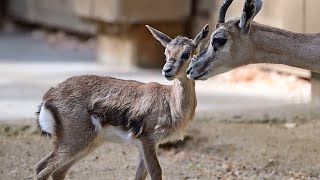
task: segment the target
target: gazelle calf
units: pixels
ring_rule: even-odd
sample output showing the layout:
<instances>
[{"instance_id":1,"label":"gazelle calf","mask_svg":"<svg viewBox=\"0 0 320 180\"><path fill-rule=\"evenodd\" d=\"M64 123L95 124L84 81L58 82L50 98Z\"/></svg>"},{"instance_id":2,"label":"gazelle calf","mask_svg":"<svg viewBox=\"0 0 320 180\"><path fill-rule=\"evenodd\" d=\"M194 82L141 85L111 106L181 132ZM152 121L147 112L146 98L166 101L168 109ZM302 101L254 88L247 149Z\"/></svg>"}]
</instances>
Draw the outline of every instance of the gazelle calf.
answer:
<instances>
[{"instance_id":1,"label":"gazelle calf","mask_svg":"<svg viewBox=\"0 0 320 180\"><path fill-rule=\"evenodd\" d=\"M259 63L266 63L283 64L310 70L316 72L320 72L320 34L311 34L295 33L272 27L259 24L252 21L254 17L258 14L262 6L262 0L246 0L244 5L243 12L240 18L232 18L225 21L225 16L228 8L231 4L233 0L225 0L221 7L218 22L216 26L216 30L212 35L207 45L200 54L196 55L192 60L187 72L190 78L198 80L205 80L215 75L226 72L232 69L243 65Z\"/></svg>"},{"instance_id":2,"label":"gazelle calf","mask_svg":"<svg viewBox=\"0 0 320 180\"><path fill-rule=\"evenodd\" d=\"M153 35L165 48L166 62L161 73L169 80L174 80L174 84L170 86L158 84L154 82L145 84L141 82L89 75L72 77L61 83L56 87L51 89L44 95L39 114L38 123L44 134L54 136L54 149L34 167L36 179L47 179L50 175L55 180L64 178L69 168L75 163L98 147L105 141L133 143L140 149L139 163L135 178L136 180L145 179L148 172L153 180L162 179L162 171L158 161L156 152L158 144L183 138L183 132L194 116L196 105L195 82L187 78L186 71L192 55L196 53L197 48L202 40L208 35L209 29L207 24L193 40L179 36L174 39L148 26L147 27Z\"/></svg>"}]
</instances>

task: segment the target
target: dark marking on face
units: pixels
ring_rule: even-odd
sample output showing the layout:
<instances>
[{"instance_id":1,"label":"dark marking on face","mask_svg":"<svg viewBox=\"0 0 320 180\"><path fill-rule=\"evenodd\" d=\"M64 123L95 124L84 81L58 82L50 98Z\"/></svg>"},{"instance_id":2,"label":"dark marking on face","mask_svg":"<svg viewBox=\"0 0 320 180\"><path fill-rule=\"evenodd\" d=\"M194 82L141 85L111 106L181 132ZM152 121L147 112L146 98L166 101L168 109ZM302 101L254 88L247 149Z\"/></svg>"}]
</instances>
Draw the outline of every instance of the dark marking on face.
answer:
<instances>
[{"instance_id":1,"label":"dark marking on face","mask_svg":"<svg viewBox=\"0 0 320 180\"><path fill-rule=\"evenodd\" d=\"M225 34L226 33L224 33L220 31L217 32L213 35L211 40L211 44L213 47L214 51L216 51L221 47L225 45L228 39L227 38Z\"/></svg>"},{"instance_id":2,"label":"dark marking on face","mask_svg":"<svg viewBox=\"0 0 320 180\"><path fill-rule=\"evenodd\" d=\"M212 42L214 42L212 43L219 46L223 46L227 41L227 39L222 37L216 37L218 38L213 38Z\"/></svg>"},{"instance_id":3,"label":"dark marking on face","mask_svg":"<svg viewBox=\"0 0 320 180\"><path fill-rule=\"evenodd\" d=\"M204 56L204 55L208 50L208 48L206 48L202 50L197 56L198 57Z\"/></svg>"}]
</instances>

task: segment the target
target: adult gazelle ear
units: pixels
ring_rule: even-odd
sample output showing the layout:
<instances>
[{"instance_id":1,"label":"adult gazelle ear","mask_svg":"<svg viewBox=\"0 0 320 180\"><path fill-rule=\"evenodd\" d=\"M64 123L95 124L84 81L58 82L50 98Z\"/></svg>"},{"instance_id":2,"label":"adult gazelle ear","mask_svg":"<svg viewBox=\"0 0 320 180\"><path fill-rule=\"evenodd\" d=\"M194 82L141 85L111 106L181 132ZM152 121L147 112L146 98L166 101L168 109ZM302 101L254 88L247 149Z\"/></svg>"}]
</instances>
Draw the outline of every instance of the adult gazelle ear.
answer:
<instances>
[{"instance_id":1,"label":"adult gazelle ear","mask_svg":"<svg viewBox=\"0 0 320 180\"><path fill-rule=\"evenodd\" d=\"M246 0L243 8L243 12L240 19L239 27L241 28L241 32L244 34L248 33L250 28L250 25L254 18L259 12L261 10L262 4L262 0Z\"/></svg>"},{"instance_id":2,"label":"adult gazelle ear","mask_svg":"<svg viewBox=\"0 0 320 180\"><path fill-rule=\"evenodd\" d=\"M168 43L172 40L170 37L163 33L153 28L148 25L146 25L146 26L152 34L154 38L158 40L164 47L166 47Z\"/></svg>"},{"instance_id":3,"label":"adult gazelle ear","mask_svg":"<svg viewBox=\"0 0 320 180\"><path fill-rule=\"evenodd\" d=\"M194 40L194 46L197 50L198 52L202 41L203 40L208 36L209 32L209 26L210 25L206 24L194 39L193 42Z\"/></svg>"}]
</instances>

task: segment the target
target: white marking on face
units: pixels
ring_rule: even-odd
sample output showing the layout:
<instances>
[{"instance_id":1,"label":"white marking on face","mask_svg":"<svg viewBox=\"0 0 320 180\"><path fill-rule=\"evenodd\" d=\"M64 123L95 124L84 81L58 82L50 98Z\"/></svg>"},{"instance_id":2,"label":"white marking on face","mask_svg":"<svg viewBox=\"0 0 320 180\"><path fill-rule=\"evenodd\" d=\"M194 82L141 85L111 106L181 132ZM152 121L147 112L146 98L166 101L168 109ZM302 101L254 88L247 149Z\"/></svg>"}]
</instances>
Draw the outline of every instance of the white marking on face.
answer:
<instances>
[{"instance_id":1,"label":"white marking on face","mask_svg":"<svg viewBox=\"0 0 320 180\"><path fill-rule=\"evenodd\" d=\"M45 105L44 107L45 101L41 107L39 117L39 124L41 128L41 130L51 134L55 133L54 132L55 122L54 118L52 114L49 110L45 108Z\"/></svg>"}]
</instances>

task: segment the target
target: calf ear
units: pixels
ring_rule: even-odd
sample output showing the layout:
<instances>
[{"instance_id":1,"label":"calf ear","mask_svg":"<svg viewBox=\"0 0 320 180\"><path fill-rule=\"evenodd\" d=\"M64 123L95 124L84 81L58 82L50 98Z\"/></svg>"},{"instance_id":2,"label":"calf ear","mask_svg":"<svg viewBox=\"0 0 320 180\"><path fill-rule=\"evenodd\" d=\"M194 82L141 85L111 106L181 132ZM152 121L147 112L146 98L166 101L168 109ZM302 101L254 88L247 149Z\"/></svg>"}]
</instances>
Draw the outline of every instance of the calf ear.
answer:
<instances>
[{"instance_id":1,"label":"calf ear","mask_svg":"<svg viewBox=\"0 0 320 180\"><path fill-rule=\"evenodd\" d=\"M243 8L243 12L240 19L239 27L240 27L243 34L245 34L249 32L251 22L253 21L254 17L258 14L261 9L262 5L262 0L246 0Z\"/></svg>"},{"instance_id":2,"label":"calf ear","mask_svg":"<svg viewBox=\"0 0 320 180\"><path fill-rule=\"evenodd\" d=\"M209 32L209 26L210 25L206 24L194 39L193 42L194 40L194 45L196 48L199 47L200 43L201 45L202 40L203 40L208 36Z\"/></svg>"},{"instance_id":3,"label":"calf ear","mask_svg":"<svg viewBox=\"0 0 320 180\"><path fill-rule=\"evenodd\" d=\"M164 47L166 47L168 43L172 40L170 37L163 33L147 25L146 26L152 34L154 38L158 40Z\"/></svg>"}]
</instances>

